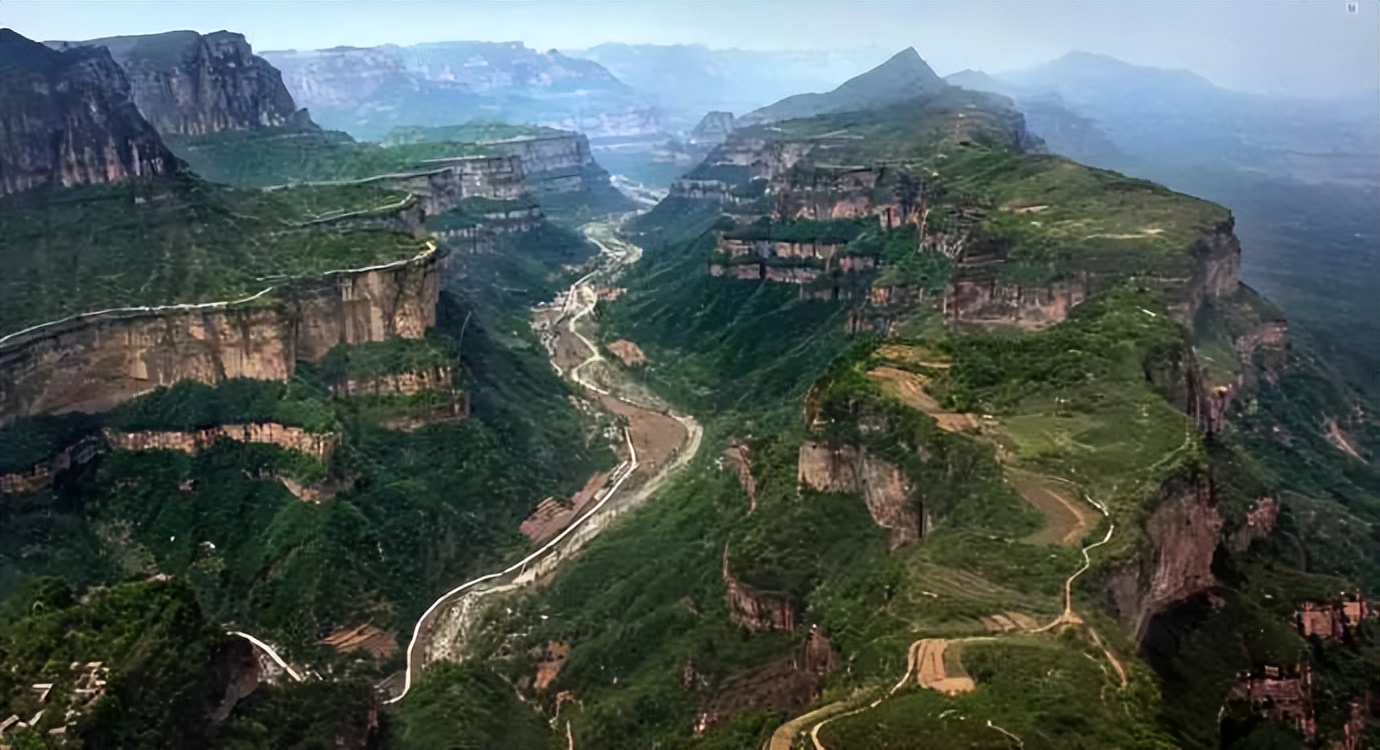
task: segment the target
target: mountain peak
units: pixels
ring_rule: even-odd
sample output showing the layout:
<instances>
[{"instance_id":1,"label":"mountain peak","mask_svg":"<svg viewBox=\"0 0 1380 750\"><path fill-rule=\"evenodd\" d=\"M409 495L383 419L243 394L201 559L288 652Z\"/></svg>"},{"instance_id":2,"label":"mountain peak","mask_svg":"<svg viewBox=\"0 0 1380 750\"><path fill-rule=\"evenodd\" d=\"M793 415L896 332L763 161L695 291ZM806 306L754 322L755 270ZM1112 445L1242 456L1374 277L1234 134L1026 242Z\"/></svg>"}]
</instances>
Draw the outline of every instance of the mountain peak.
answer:
<instances>
[{"instance_id":1,"label":"mountain peak","mask_svg":"<svg viewBox=\"0 0 1380 750\"><path fill-rule=\"evenodd\" d=\"M948 85L930 67L912 46L897 53L881 64L845 82L830 92L821 94L805 94L789 97L745 116L744 123L754 123L806 117L825 113L867 109L896 103L935 93Z\"/></svg>"}]
</instances>

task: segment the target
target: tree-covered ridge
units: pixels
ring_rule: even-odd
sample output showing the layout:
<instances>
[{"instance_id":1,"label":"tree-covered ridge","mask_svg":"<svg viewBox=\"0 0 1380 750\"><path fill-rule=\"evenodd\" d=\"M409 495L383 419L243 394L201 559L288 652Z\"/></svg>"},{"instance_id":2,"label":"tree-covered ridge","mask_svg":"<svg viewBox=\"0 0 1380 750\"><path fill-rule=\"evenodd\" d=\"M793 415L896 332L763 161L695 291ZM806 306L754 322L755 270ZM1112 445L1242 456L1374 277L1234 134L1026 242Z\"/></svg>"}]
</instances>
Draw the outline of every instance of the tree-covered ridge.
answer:
<instances>
[{"instance_id":1,"label":"tree-covered ridge","mask_svg":"<svg viewBox=\"0 0 1380 750\"><path fill-rule=\"evenodd\" d=\"M569 135L569 131L563 131L555 128L526 124L518 124L495 120L474 120L463 124L446 126L403 126L392 128L379 142L386 146L432 142L471 143L522 138Z\"/></svg>"},{"instance_id":2,"label":"tree-covered ridge","mask_svg":"<svg viewBox=\"0 0 1380 750\"><path fill-rule=\"evenodd\" d=\"M345 134L333 131L272 129L253 131L229 131L203 136L169 139L170 145L196 173L214 182L243 187L263 187L303 182L355 181L381 175L419 171L433 168L424 162L434 159L492 155L492 151L475 142L407 142L389 146L355 141Z\"/></svg>"},{"instance_id":3,"label":"tree-covered ridge","mask_svg":"<svg viewBox=\"0 0 1380 750\"><path fill-rule=\"evenodd\" d=\"M7 302L0 309L0 330L8 332L80 312L119 307L233 300L254 294L274 285L264 279L305 276L411 258L426 248L424 242L408 234L379 230L344 230L325 225L307 226L303 223L325 215L395 204L404 196L390 192L357 188L310 188L278 191L234 190L212 185L190 175L174 175L129 183L31 191L4 199L0 217L0 235L7 249L7 270L0 282L0 293Z\"/></svg>"}]
</instances>

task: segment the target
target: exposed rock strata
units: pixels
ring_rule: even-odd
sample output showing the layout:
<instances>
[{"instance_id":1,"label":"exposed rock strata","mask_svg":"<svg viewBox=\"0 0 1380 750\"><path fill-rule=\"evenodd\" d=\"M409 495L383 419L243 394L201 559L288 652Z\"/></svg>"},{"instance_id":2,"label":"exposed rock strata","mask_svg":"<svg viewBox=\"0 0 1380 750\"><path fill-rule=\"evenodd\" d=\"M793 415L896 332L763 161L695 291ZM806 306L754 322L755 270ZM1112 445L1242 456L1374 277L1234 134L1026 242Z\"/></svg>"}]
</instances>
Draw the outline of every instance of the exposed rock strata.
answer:
<instances>
[{"instance_id":1,"label":"exposed rock strata","mask_svg":"<svg viewBox=\"0 0 1380 750\"><path fill-rule=\"evenodd\" d=\"M1223 522L1217 510L1210 480L1205 475L1190 478L1171 480L1164 487L1163 498L1143 525L1151 547L1137 562L1128 564L1113 573L1109 582L1111 599L1123 627L1139 640L1151 618L1172 604L1208 590L1215 582L1212 565Z\"/></svg>"},{"instance_id":2,"label":"exposed rock strata","mask_svg":"<svg viewBox=\"0 0 1380 750\"><path fill-rule=\"evenodd\" d=\"M195 31L176 31L154 35L114 37L77 42L52 43L60 48L95 47L107 49L127 75L136 105L147 120L162 134L201 135L222 131L284 126L290 123L309 124L305 112L299 113L277 69L255 54L242 34L220 31L203 36Z\"/></svg>"},{"instance_id":3,"label":"exposed rock strata","mask_svg":"<svg viewBox=\"0 0 1380 750\"><path fill-rule=\"evenodd\" d=\"M56 51L5 28L0 30L0 99L6 104L0 116L0 131L6 134L0 146L0 197L45 185L67 186L125 181L174 171L180 166L152 126L141 116L131 95L127 77L105 49L91 48Z\"/></svg>"},{"instance_id":4,"label":"exposed rock strata","mask_svg":"<svg viewBox=\"0 0 1380 750\"><path fill-rule=\"evenodd\" d=\"M866 448L852 445L838 445L808 440L800 446L798 464L798 476L801 484L821 492L843 492L861 495L875 523L892 531L891 542L893 546L921 537L925 532L921 508L909 479L898 467L870 455Z\"/></svg>"},{"instance_id":5,"label":"exposed rock strata","mask_svg":"<svg viewBox=\"0 0 1380 750\"><path fill-rule=\"evenodd\" d=\"M91 435L64 449L46 461L35 465L26 471L0 475L0 493L17 493L34 491L51 485L56 476L74 466L85 464L93 458L106 450L107 446L99 436Z\"/></svg>"},{"instance_id":6,"label":"exposed rock strata","mask_svg":"<svg viewBox=\"0 0 1380 750\"><path fill-rule=\"evenodd\" d=\"M271 423L230 424L189 431L177 431L171 430L126 432L108 428L103 433L113 450L133 452L155 450L169 450L195 454L207 449L219 440L226 439L246 443L271 444L309 456L326 464L341 441L337 433L312 433L301 428Z\"/></svg>"},{"instance_id":7,"label":"exposed rock strata","mask_svg":"<svg viewBox=\"0 0 1380 750\"><path fill-rule=\"evenodd\" d=\"M363 379L348 379L331 386L332 394L337 397L392 395L411 395L424 392L450 390L453 379L453 369L447 365L404 372L391 373Z\"/></svg>"},{"instance_id":8,"label":"exposed rock strata","mask_svg":"<svg viewBox=\"0 0 1380 750\"><path fill-rule=\"evenodd\" d=\"M726 587L725 600L731 621L750 630L785 631L794 630L797 618L797 606L785 596L780 594L761 592L745 584L733 575L729 566L728 548L723 552L722 577Z\"/></svg>"},{"instance_id":9,"label":"exposed rock strata","mask_svg":"<svg viewBox=\"0 0 1380 750\"><path fill-rule=\"evenodd\" d=\"M338 272L281 287L264 297L240 303L139 308L83 315L15 335L0 344L0 424L35 413L101 412L157 387L188 379L211 384L238 377L284 381L290 377L298 360L319 361L333 346L381 341L395 337L418 338L434 323L442 275L443 255L430 250L411 260L367 269Z\"/></svg>"}]
</instances>

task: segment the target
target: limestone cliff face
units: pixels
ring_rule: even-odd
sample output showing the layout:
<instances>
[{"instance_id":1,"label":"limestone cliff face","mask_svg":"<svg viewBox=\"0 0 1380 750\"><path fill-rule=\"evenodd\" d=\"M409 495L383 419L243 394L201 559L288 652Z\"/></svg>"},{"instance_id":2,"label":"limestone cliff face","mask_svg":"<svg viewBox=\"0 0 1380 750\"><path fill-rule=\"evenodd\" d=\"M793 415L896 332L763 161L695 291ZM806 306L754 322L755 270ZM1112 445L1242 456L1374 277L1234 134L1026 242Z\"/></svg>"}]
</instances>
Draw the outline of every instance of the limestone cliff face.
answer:
<instances>
[{"instance_id":1,"label":"limestone cliff face","mask_svg":"<svg viewBox=\"0 0 1380 750\"><path fill-rule=\"evenodd\" d=\"M793 630L796 624L797 612L796 605L783 595L761 592L745 584L733 575L729 566L728 548L723 552L722 577L726 587L725 600L731 621L750 630L777 630L786 631Z\"/></svg>"},{"instance_id":2,"label":"limestone cliff face","mask_svg":"<svg viewBox=\"0 0 1380 750\"><path fill-rule=\"evenodd\" d=\"M339 435L332 433L312 433L301 428L272 423L251 423L247 424L230 424L190 431L159 430L126 432L107 428L103 434L114 451L170 450L193 454L203 451L222 438L245 443L271 444L307 455L326 464L339 443Z\"/></svg>"},{"instance_id":3,"label":"limestone cliff face","mask_svg":"<svg viewBox=\"0 0 1380 750\"><path fill-rule=\"evenodd\" d=\"M349 379L331 386L331 391L337 397L345 397L367 395L410 395L423 392L450 390L453 378L453 369L447 365L418 370L388 374L366 379Z\"/></svg>"},{"instance_id":4,"label":"limestone cliff face","mask_svg":"<svg viewBox=\"0 0 1380 750\"><path fill-rule=\"evenodd\" d=\"M1042 328L1065 319L1071 309L1088 296L1087 285L1076 281L1039 285L1012 284L1000 282L994 278L962 278L954 281L945 292L943 306L947 318L956 323L980 326L1012 326L1027 329Z\"/></svg>"},{"instance_id":5,"label":"limestone cliff face","mask_svg":"<svg viewBox=\"0 0 1380 750\"><path fill-rule=\"evenodd\" d=\"M5 102L0 117L0 197L44 185L66 186L123 181L173 171L180 165L136 107L125 75L104 49L53 50L7 29L0 29L0 101Z\"/></svg>"},{"instance_id":6,"label":"limestone cliff face","mask_svg":"<svg viewBox=\"0 0 1380 750\"><path fill-rule=\"evenodd\" d=\"M124 70L130 82L135 103L146 119L162 134L200 135L222 131L282 126L292 122L307 123L305 112L299 114L278 70L254 53L243 35L226 31L203 35L189 30L152 35L103 38L80 42L53 43L60 47L104 47Z\"/></svg>"},{"instance_id":7,"label":"limestone cliff face","mask_svg":"<svg viewBox=\"0 0 1380 750\"><path fill-rule=\"evenodd\" d=\"M127 309L82 315L10 336L0 342L0 424L28 414L104 411L154 388L189 379L211 384L238 377L286 381L299 359L318 361L335 345L380 341L395 337L417 338L433 325L443 271L444 256L432 249L413 259L367 269L339 272L277 288L256 298L226 303Z\"/></svg>"},{"instance_id":8,"label":"limestone cliff face","mask_svg":"<svg viewBox=\"0 0 1380 750\"><path fill-rule=\"evenodd\" d=\"M1163 488L1163 499L1143 525L1152 547L1139 560L1115 571L1110 578L1108 588L1113 605L1124 628L1138 639L1143 635L1150 618L1172 604L1209 589L1216 582L1211 569L1223 522L1217 510L1210 479L1204 475L1190 478L1171 480Z\"/></svg>"},{"instance_id":9,"label":"limestone cliff face","mask_svg":"<svg viewBox=\"0 0 1380 750\"><path fill-rule=\"evenodd\" d=\"M46 461L35 465L24 471L0 475L0 493L16 493L29 492L49 486L57 475L75 466L84 464L106 450L106 444L99 436L88 436L61 451Z\"/></svg>"},{"instance_id":10,"label":"limestone cliff face","mask_svg":"<svg viewBox=\"0 0 1380 750\"><path fill-rule=\"evenodd\" d=\"M514 200L520 198L527 190L523 163L518 156L474 156L440 159L430 162L427 169L411 172L378 176L363 182L382 184L400 190L405 190L417 196L424 215L433 216L455 208L464 198L479 197L500 200Z\"/></svg>"},{"instance_id":11,"label":"limestone cliff face","mask_svg":"<svg viewBox=\"0 0 1380 750\"><path fill-rule=\"evenodd\" d=\"M592 182L608 185L608 173L600 168L593 158L587 136L572 132L554 135L516 138L485 144L500 155L518 157L526 174L527 184L538 193L555 193L574 192L590 187Z\"/></svg>"},{"instance_id":12,"label":"limestone cliff face","mask_svg":"<svg viewBox=\"0 0 1380 750\"><path fill-rule=\"evenodd\" d=\"M798 477L801 484L821 492L843 492L861 495L875 523L892 531L891 542L893 546L921 537L925 531L920 503L914 497L914 489L905 474L897 467L873 456L863 446L839 445L807 440L801 444L798 461Z\"/></svg>"}]
</instances>

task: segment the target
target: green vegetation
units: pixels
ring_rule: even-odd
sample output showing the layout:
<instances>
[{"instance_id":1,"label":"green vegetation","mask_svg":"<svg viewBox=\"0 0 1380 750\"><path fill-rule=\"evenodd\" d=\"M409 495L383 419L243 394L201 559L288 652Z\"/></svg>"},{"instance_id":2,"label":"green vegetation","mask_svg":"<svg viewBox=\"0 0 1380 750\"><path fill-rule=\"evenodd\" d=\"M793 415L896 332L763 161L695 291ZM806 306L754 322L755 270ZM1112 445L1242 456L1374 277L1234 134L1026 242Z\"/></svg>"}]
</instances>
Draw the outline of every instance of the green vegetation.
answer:
<instances>
[{"instance_id":1,"label":"green vegetation","mask_svg":"<svg viewBox=\"0 0 1380 750\"><path fill-rule=\"evenodd\" d=\"M198 174L210 181L242 187L262 187L301 182L354 181L385 174L422 170L427 159L488 155L490 151L474 143L456 142L412 142L389 147L355 141L345 134L333 131L270 130L228 131L202 136L168 139L169 145Z\"/></svg>"},{"instance_id":2,"label":"green vegetation","mask_svg":"<svg viewBox=\"0 0 1380 750\"><path fill-rule=\"evenodd\" d=\"M808 242L812 241L829 244L842 244L847 243L858 237L872 222L860 219L821 221L801 219L783 223L773 222L765 218L754 223L724 233L724 238L750 241L759 240L790 242Z\"/></svg>"},{"instance_id":3,"label":"green vegetation","mask_svg":"<svg viewBox=\"0 0 1380 750\"><path fill-rule=\"evenodd\" d=\"M204 746L209 730L206 719L221 698L224 663L217 664L226 638L201 612L189 587L178 583L136 583L105 589L80 604L62 581L47 579L37 582L23 596L6 602L0 632L0 656L7 667L0 675L0 711L31 717L43 710L43 718L27 739L30 747L45 747L48 729L61 726L67 708L79 710L80 717L68 737L86 746L142 748ZM87 710L73 691L81 670L70 670L71 663L84 664L101 661L109 671L106 695ZM50 681L55 686L46 704L40 704L30 684Z\"/></svg>"},{"instance_id":4,"label":"green vegetation","mask_svg":"<svg viewBox=\"0 0 1380 750\"><path fill-rule=\"evenodd\" d=\"M0 213L0 235L7 248L7 272L0 281L0 294L7 302L0 311L0 330L8 332L76 313L115 307L229 300L244 297L266 289L265 277L302 276L408 258L422 250L424 243L408 235L376 230L338 231L327 225L306 228L297 224L321 214L395 201L399 197L350 189L318 189L263 192L231 190L209 185L192 176L177 175L146 181L30 191L5 198Z\"/></svg>"},{"instance_id":5,"label":"green vegetation","mask_svg":"<svg viewBox=\"0 0 1380 750\"><path fill-rule=\"evenodd\" d=\"M399 750L429 750L442 747L460 750L554 750L561 745L541 714L518 699L512 687L484 666L472 663L461 665L442 663L427 670L399 711L397 722L386 742L387 748Z\"/></svg>"},{"instance_id":6,"label":"green vegetation","mask_svg":"<svg viewBox=\"0 0 1380 750\"><path fill-rule=\"evenodd\" d=\"M433 127L403 126L393 128L379 141L386 146L419 143L479 143L484 141L503 140L516 138L565 135L569 132L553 128L524 124L516 124L491 120L473 120L465 124Z\"/></svg>"},{"instance_id":7,"label":"green vegetation","mask_svg":"<svg viewBox=\"0 0 1380 750\"><path fill-rule=\"evenodd\" d=\"M188 431L221 425L272 422L302 428L310 432L328 432L336 426L335 414L325 399L326 395L307 373L299 373L292 381L285 383L244 378L230 379L214 387L193 381L182 381L170 387L161 386L150 393L115 409L108 417L109 426L126 431L153 430L177 430Z\"/></svg>"},{"instance_id":8,"label":"green vegetation","mask_svg":"<svg viewBox=\"0 0 1380 750\"><path fill-rule=\"evenodd\" d=\"M1136 682L1127 691L1116 693L1100 663L1105 657L1070 640L1015 637L990 643L978 642L962 645L962 665L978 686L973 693L950 697L933 690L912 688L872 709L831 721L820 732L820 741L830 748L875 750L966 747L999 750L1017 746L1014 734L1023 748L1058 750L1064 748L1166 748L1174 745L1155 724L1158 697L1153 683L1144 673L1136 673Z\"/></svg>"},{"instance_id":9,"label":"green vegetation","mask_svg":"<svg viewBox=\"0 0 1380 750\"><path fill-rule=\"evenodd\" d=\"M505 201L472 196L463 200L453 209L429 218L426 226L432 232L443 232L471 227L483 223L489 215L529 209L538 206L537 202L529 198Z\"/></svg>"},{"instance_id":10,"label":"green vegetation","mask_svg":"<svg viewBox=\"0 0 1380 750\"><path fill-rule=\"evenodd\" d=\"M342 345L333 348L319 364L317 370L322 380L334 384L352 380L366 380L392 374L428 371L451 366L455 363L458 351L455 341L447 337L433 334L425 338L417 339L398 338L352 346Z\"/></svg>"}]
</instances>

